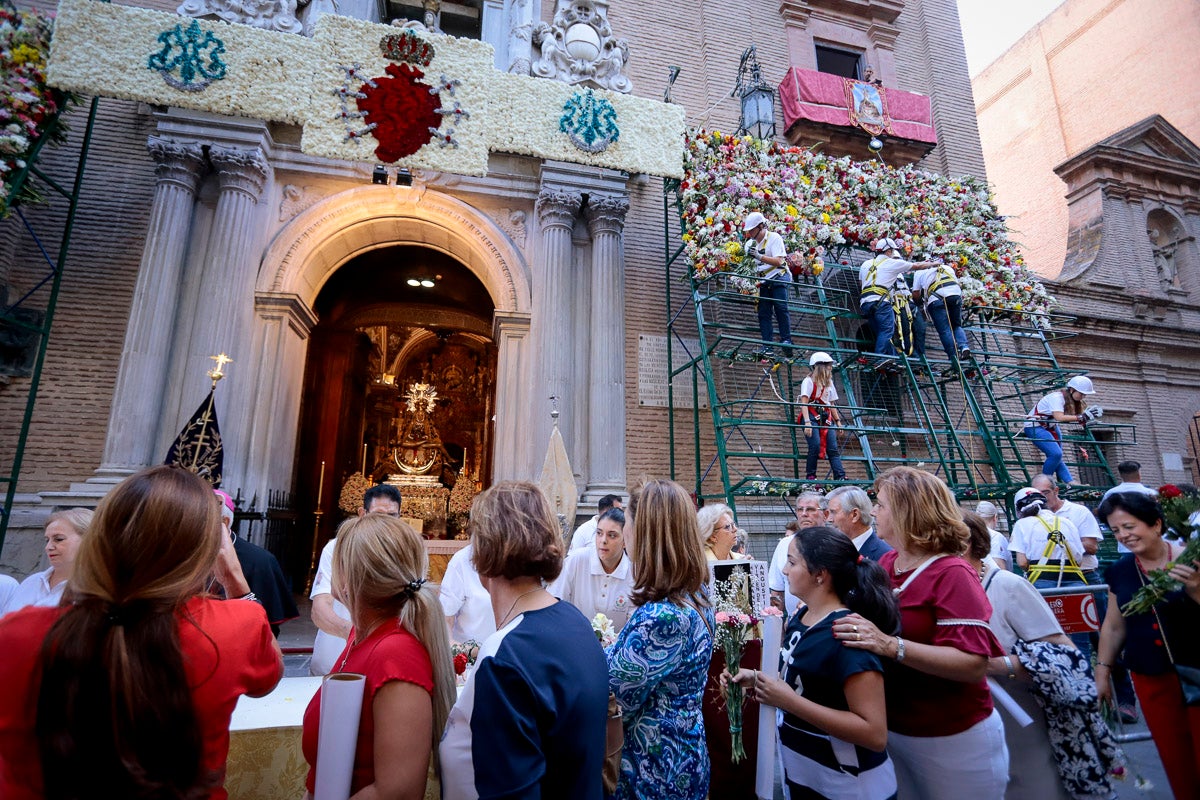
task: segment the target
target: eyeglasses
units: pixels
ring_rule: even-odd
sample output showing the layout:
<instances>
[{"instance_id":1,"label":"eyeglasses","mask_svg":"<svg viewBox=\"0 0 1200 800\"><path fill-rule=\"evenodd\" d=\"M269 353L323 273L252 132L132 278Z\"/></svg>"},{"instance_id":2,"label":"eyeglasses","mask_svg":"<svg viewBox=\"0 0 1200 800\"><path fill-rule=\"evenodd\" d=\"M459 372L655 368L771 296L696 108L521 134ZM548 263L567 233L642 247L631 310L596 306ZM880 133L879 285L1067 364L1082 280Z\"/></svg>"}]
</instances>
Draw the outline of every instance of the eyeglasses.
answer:
<instances>
[{"instance_id":1,"label":"eyeglasses","mask_svg":"<svg viewBox=\"0 0 1200 800\"><path fill-rule=\"evenodd\" d=\"M736 526L732 524L725 524L727 525L718 526L718 530L731 531L736 531Z\"/></svg>"}]
</instances>

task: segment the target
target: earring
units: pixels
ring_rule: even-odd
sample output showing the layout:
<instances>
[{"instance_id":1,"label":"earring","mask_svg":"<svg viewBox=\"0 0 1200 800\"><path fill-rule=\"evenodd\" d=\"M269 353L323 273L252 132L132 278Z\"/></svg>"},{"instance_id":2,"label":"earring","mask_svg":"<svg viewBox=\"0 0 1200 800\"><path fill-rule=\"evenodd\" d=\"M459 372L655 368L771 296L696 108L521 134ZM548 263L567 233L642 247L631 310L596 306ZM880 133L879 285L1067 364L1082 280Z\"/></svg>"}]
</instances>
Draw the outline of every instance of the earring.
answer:
<instances>
[{"instance_id":1,"label":"earring","mask_svg":"<svg viewBox=\"0 0 1200 800\"><path fill-rule=\"evenodd\" d=\"M822 585L823 581L823 580L819 578L815 581L818 585Z\"/></svg>"}]
</instances>

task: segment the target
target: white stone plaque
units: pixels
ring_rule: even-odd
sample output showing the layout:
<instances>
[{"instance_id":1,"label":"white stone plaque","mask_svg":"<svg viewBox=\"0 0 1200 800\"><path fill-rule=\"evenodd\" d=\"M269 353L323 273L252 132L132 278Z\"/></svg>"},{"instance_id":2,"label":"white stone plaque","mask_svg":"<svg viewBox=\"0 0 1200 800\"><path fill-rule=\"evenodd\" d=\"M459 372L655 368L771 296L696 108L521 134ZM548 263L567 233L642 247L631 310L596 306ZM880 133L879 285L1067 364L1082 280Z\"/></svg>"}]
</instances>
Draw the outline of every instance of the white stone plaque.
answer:
<instances>
[{"instance_id":1,"label":"white stone plaque","mask_svg":"<svg viewBox=\"0 0 1200 800\"><path fill-rule=\"evenodd\" d=\"M669 378L667 337L639 334L638 367L638 397L640 406L665 408L668 404L668 382ZM693 408L693 403L691 370L675 376L673 402L676 408ZM677 365L685 363L694 355L701 352L698 339L684 338L681 342L678 338L672 343L671 356L672 362ZM708 408L707 389L703 373L697 375L700 407Z\"/></svg>"}]
</instances>

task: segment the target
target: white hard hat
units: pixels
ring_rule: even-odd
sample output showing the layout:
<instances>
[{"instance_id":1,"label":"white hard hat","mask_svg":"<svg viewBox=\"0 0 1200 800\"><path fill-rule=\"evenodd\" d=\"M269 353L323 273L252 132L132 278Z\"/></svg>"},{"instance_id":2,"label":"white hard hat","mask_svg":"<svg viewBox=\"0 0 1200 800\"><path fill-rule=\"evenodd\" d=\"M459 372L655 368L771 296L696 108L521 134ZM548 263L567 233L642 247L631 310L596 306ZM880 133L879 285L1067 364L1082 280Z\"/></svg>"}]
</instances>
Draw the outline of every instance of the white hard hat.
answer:
<instances>
[{"instance_id":1,"label":"white hard hat","mask_svg":"<svg viewBox=\"0 0 1200 800\"><path fill-rule=\"evenodd\" d=\"M877 252L885 252L893 249L898 250L900 246L898 240L891 238L880 238L875 244L873 249Z\"/></svg>"},{"instance_id":2,"label":"white hard hat","mask_svg":"<svg viewBox=\"0 0 1200 800\"><path fill-rule=\"evenodd\" d=\"M749 231L766 222L765 216L762 213L755 211L748 214L744 222L743 229L744 232Z\"/></svg>"},{"instance_id":3,"label":"white hard hat","mask_svg":"<svg viewBox=\"0 0 1200 800\"><path fill-rule=\"evenodd\" d=\"M834 363L834 359L826 352L822 351L817 351L810 356L809 363L810 366L814 366L821 363Z\"/></svg>"},{"instance_id":4,"label":"white hard hat","mask_svg":"<svg viewBox=\"0 0 1200 800\"><path fill-rule=\"evenodd\" d=\"M1090 395L1095 394L1092 380L1086 376L1078 375L1070 379L1067 384L1068 388L1074 389L1084 395Z\"/></svg>"},{"instance_id":5,"label":"white hard hat","mask_svg":"<svg viewBox=\"0 0 1200 800\"><path fill-rule=\"evenodd\" d=\"M1024 487L1018 491L1014 497L1014 506L1019 514L1023 513L1034 504L1038 504L1038 510L1045 507L1046 501L1045 495L1032 487Z\"/></svg>"}]
</instances>

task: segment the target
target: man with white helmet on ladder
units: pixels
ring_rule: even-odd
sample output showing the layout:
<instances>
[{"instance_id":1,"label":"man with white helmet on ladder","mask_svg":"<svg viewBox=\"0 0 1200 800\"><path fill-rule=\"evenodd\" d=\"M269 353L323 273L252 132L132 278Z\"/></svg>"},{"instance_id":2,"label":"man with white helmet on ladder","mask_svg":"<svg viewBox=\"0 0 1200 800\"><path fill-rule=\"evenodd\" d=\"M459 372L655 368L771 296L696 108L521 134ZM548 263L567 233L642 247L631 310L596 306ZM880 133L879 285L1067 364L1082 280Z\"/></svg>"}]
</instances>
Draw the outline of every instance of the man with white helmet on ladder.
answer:
<instances>
[{"instance_id":1,"label":"man with white helmet on ladder","mask_svg":"<svg viewBox=\"0 0 1200 800\"><path fill-rule=\"evenodd\" d=\"M1062 483L1077 484L1063 460L1062 436L1059 423L1075 422L1083 425L1104 415L1100 406L1087 406L1083 399L1096 393L1091 379L1083 375L1078 375L1071 378L1064 387L1042 397L1027 416L1023 433L1046 457L1042 470L1042 474L1056 476Z\"/></svg>"},{"instance_id":2,"label":"man with white helmet on ladder","mask_svg":"<svg viewBox=\"0 0 1200 800\"><path fill-rule=\"evenodd\" d=\"M892 238L883 238L874 243L875 257L863 262L859 269L860 295L860 313L867 321L875 335L874 353L894 357L897 353L892 341L896 331L896 317L893 303L898 281L902 282L902 276L911 270L937 267L935 262L909 262L899 258L900 242Z\"/></svg>"},{"instance_id":3,"label":"man with white helmet on ladder","mask_svg":"<svg viewBox=\"0 0 1200 800\"><path fill-rule=\"evenodd\" d=\"M759 356L769 356L772 337L772 314L775 317L781 345L788 348L792 345L788 312L786 302L788 285L793 280L786 263L786 249L782 238L778 233L766 230L766 217L757 210L748 214L743 225L746 242L744 249L745 255L755 261L755 272L760 281L758 285L758 318L761 338L764 342Z\"/></svg>"},{"instance_id":4,"label":"man with white helmet on ladder","mask_svg":"<svg viewBox=\"0 0 1200 800\"><path fill-rule=\"evenodd\" d=\"M796 421L802 425L807 444L806 479L815 480L818 460L827 457L836 480L845 480L846 476L837 445L837 428L840 418L834 402L839 398L832 379L833 359L827 352L813 352L809 360L810 374L801 382L800 411Z\"/></svg>"},{"instance_id":5,"label":"man with white helmet on ladder","mask_svg":"<svg viewBox=\"0 0 1200 800\"><path fill-rule=\"evenodd\" d=\"M951 367L957 366L960 359L965 360L971 355L962 321L962 292L955 270L947 264L940 264L933 268L918 270L913 273L913 296L915 301L924 308L936 330Z\"/></svg>"}]
</instances>

